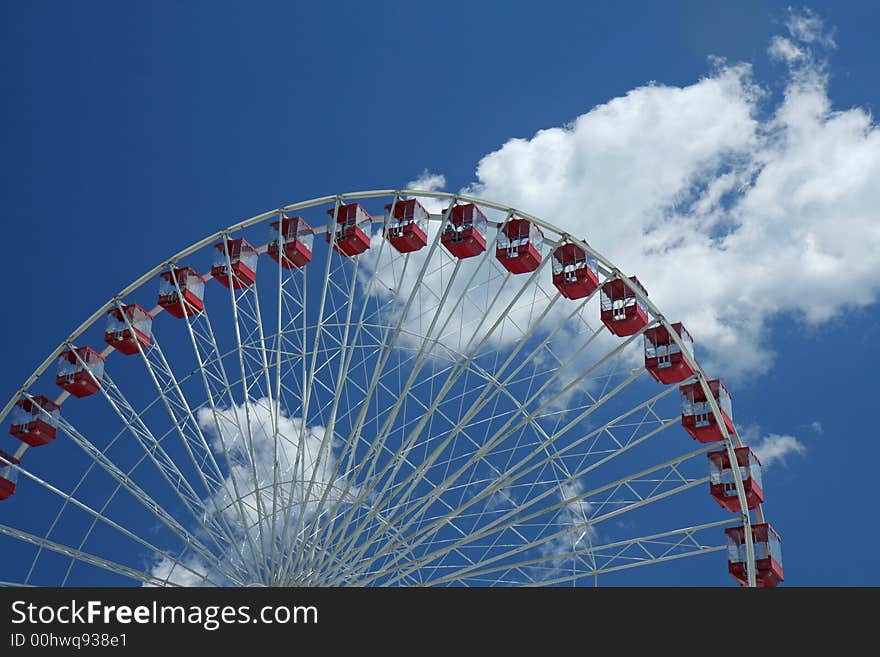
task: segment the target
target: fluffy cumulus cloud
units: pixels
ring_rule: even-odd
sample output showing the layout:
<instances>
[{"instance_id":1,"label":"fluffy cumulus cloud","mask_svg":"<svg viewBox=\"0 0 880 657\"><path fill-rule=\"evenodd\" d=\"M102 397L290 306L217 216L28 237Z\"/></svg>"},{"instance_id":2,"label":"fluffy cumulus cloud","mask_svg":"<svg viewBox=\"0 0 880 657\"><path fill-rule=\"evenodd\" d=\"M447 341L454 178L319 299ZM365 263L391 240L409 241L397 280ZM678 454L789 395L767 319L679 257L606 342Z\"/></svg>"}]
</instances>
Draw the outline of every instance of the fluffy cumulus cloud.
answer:
<instances>
[{"instance_id":1,"label":"fluffy cumulus cloud","mask_svg":"<svg viewBox=\"0 0 880 657\"><path fill-rule=\"evenodd\" d=\"M804 457L807 453L807 447L800 439L793 435L772 433L764 434L758 425L748 425L744 426L738 425L737 432L745 444L749 445L759 458L764 469L777 465L784 465L788 463L789 457L795 456ZM815 426L810 427L818 433Z\"/></svg>"},{"instance_id":2,"label":"fluffy cumulus cloud","mask_svg":"<svg viewBox=\"0 0 880 657\"><path fill-rule=\"evenodd\" d=\"M773 39L768 49L784 76L784 92L778 101L753 80L750 65L715 61L705 77L685 87L648 84L594 108L564 126L545 129L527 139L512 139L478 161L475 181L463 191L523 208L575 235L583 236L625 271L637 274L667 318L683 320L697 340L698 357L712 371L733 379L762 374L773 364L773 352L765 330L770 319L783 314L809 324L819 324L849 309L873 304L880 293L880 184L880 131L865 108L834 110L828 95L827 52L836 45L817 15L810 12L789 13L786 34ZM417 183L437 186L442 178L425 173Z\"/></svg>"},{"instance_id":3,"label":"fluffy cumulus cloud","mask_svg":"<svg viewBox=\"0 0 880 657\"><path fill-rule=\"evenodd\" d=\"M278 416L277 441L274 426L274 412L267 398L221 410L216 419L210 409L202 408L197 414L198 422L211 438L215 453L225 453L230 459L229 471L222 487L206 505L210 509L216 509L230 520L261 531L257 518L267 518L272 508L280 508L279 515L286 514L291 507L295 513L310 517L325 494L344 487L344 483L336 480L336 461L330 440L325 442L325 428L318 426L305 426L300 418L289 417L281 410Z\"/></svg>"},{"instance_id":4,"label":"fluffy cumulus cloud","mask_svg":"<svg viewBox=\"0 0 880 657\"><path fill-rule=\"evenodd\" d=\"M751 444L751 446L764 468L767 468L776 463L785 463L787 458L792 455L798 455L803 456L806 452L806 447L795 437L790 435L770 434Z\"/></svg>"},{"instance_id":5,"label":"fluffy cumulus cloud","mask_svg":"<svg viewBox=\"0 0 880 657\"><path fill-rule=\"evenodd\" d=\"M219 408L216 417L210 409L202 408L197 413L198 422L211 441L211 447L217 455L224 454L230 459L222 465L227 471L222 484L204 505L217 527L233 534L232 539L238 544L235 552L218 556L224 561L239 565L242 557L252 563L263 563L274 545L297 546L308 532L308 527L320 508L322 514L355 497L359 489L348 484L339 470L332 440L327 440L325 427L305 425L302 420L279 411L276 431L274 410L268 399L263 398L227 408ZM215 583L223 580L223 575L202 559L188 555L177 562L163 557L151 566L150 575L179 586L194 586L203 583L205 578Z\"/></svg>"}]
</instances>

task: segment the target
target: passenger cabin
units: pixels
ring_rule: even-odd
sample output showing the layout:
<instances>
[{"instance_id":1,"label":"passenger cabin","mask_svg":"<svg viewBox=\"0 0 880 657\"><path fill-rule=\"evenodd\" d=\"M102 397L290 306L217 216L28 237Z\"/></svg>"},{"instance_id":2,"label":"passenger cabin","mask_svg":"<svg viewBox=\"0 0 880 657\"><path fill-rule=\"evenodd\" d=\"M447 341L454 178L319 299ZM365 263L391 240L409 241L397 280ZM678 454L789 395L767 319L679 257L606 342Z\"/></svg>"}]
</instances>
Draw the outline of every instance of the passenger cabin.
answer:
<instances>
[{"instance_id":1,"label":"passenger cabin","mask_svg":"<svg viewBox=\"0 0 880 657\"><path fill-rule=\"evenodd\" d=\"M645 367L655 380L665 384L679 383L694 374L694 370L688 363L680 347L665 326L660 325L646 330L644 334L644 349ZM688 354L693 355L693 339L681 322L670 325L672 329L678 336Z\"/></svg>"},{"instance_id":2,"label":"passenger cabin","mask_svg":"<svg viewBox=\"0 0 880 657\"><path fill-rule=\"evenodd\" d=\"M59 355L56 377L56 384L75 397L80 398L91 395L99 390L104 372L104 356L88 347L80 347L64 351Z\"/></svg>"},{"instance_id":3,"label":"passenger cabin","mask_svg":"<svg viewBox=\"0 0 880 657\"><path fill-rule=\"evenodd\" d=\"M336 215L336 225L333 231L327 233L326 240L331 242L334 250L346 256L354 256L365 252L370 246L370 237L372 217L359 203L342 204L335 209L328 209L327 214L332 217Z\"/></svg>"},{"instance_id":4,"label":"passenger cabin","mask_svg":"<svg viewBox=\"0 0 880 657\"><path fill-rule=\"evenodd\" d=\"M10 434L14 437L32 447L39 447L50 443L56 438L58 425L60 417L60 407L45 396L40 395L31 397L23 397L17 401L10 414L11 420Z\"/></svg>"},{"instance_id":5,"label":"passenger cabin","mask_svg":"<svg viewBox=\"0 0 880 657\"><path fill-rule=\"evenodd\" d=\"M255 248L246 240L242 238L229 238L214 245L214 254L211 273L213 277L227 288L242 289L249 287L255 283L258 255Z\"/></svg>"},{"instance_id":6,"label":"passenger cabin","mask_svg":"<svg viewBox=\"0 0 880 657\"><path fill-rule=\"evenodd\" d=\"M196 315L204 310L204 279L193 269L189 267L173 268L172 270L161 273L158 303L168 313L177 318Z\"/></svg>"},{"instance_id":7,"label":"passenger cabin","mask_svg":"<svg viewBox=\"0 0 880 657\"><path fill-rule=\"evenodd\" d=\"M427 229L429 217L429 213L416 198L406 200L398 199L394 204L386 204L385 208L388 213L386 227L386 237L393 247L400 253L406 253L416 251L427 245Z\"/></svg>"},{"instance_id":8,"label":"passenger cabin","mask_svg":"<svg viewBox=\"0 0 880 657\"><path fill-rule=\"evenodd\" d=\"M703 443L715 442L724 439L723 434L714 415L710 404L703 390L701 383L698 381L680 386L682 410L682 424L687 432L695 439ZM729 392L719 379L707 381L707 383L719 407L728 434L735 432L732 417L732 400Z\"/></svg>"},{"instance_id":9,"label":"passenger cabin","mask_svg":"<svg viewBox=\"0 0 880 657\"><path fill-rule=\"evenodd\" d=\"M9 464L18 465L21 461L5 451L0 450L0 501L7 499L15 493L17 480L18 471Z\"/></svg>"},{"instance_id":10,"label":"passenger cabin","mask_svg":"<svg viewBox=\"0 0 880 657\"><path fill-rule=\"evenodd\" d=\"M784 580L781 549L781 539L774 529L767 523L751 524L755 557L756 577L756 584L760 587L774 587ZM728 554L728 565L730 574L742 585L748 586L746 549L745 542L746 533L743 525L726 529Z\"/></svg>"},{"instance_id":11,"label":"passenger cabin","mask_svg":"<svg viewBox=\"0 0 880 657\"><path fill-rule=\"evenodd\" d=\"M138 304L133 304L112 309L108 312L104 339L106 343L112 346L117 350L126 355L136 354L141 349L147 349L150 345L151 339L152 315Z\"/></svg>"},{"instance_id":12,"label":"passenger cabin","mask_svg":"<svg viewBox=\"0 0 880 657\"><path fill-rule=\"evenodd\" d=\"M728 451L725 449L708 453L710 482L710 494L722 507L732 512L737 512L741 510L734 479L734 471L732 467ZM744 489L748 509L754 509L764 501L762 482L761 465L759 460L749 446L742 446L734 450Z\"/></svg>"},{"instance_id":13,"label":"passenger cabin","mask_svg":"<svg viewBox=\"0 0 880 657\"><path fill-rule=\"evenodd\" d=\"M565 298L572 299L584 298L592 294L599 286L597 261L593 256L589 255L575 243L569 242L556 247L552 256L552 279L554 285Z\"/></svg>"},{"instance_id":14,"label":"passenger cabin","mask_svg":"<svg viewBox=\"0 0 880 657\"><path fill-rule=\"evenodd\" d=\"M629 286L624 283L623 279L615 278L604 283L601 289L601 320L612 333L620 337L630 336L636 333L648 323L647 311L643 302ZM628 279L647 297L647 292L637 278L633 276Z\"/></svg>"},{"instance_id":15,"label":"passenger cabin","mask_svg":"<svg viewBox=\"0 0 880 657\"><path fill-rule=\"evenodd\" d=\"M518 218L511 218L501 227L496 244L496 259L510 272L514 274L528 273L536 270L542 261L541 248L543 240L543 234L540 227L524 219Z\"/></svg>"},{"instance_id":16,"label":"passenger cabin","mask_svg":"<svg viewBox=\"0 0 880 657\"><path fill-rule=\"evenodd\" d=\"M279 221L270 222L270 232L267 252L274 261L279 262L284 269L289 269L303 267L311 261L313 249L314 232L310 225L300 216L290 217L284 217Z\"/></svg>"},{"instance_id":17,"label":"passenger cabin","mask_svg":"<svg viewBox=\"0 0 880 657\"><path fill-rule=\"evenodd\" d=\"M441 241L445 248L454 256L460 259L472 257L481 254L486 248L486 234L488 221L484 213L473 203L453 206L449 215L449 219L444 228Z\"/></svg>"}]
</instances>

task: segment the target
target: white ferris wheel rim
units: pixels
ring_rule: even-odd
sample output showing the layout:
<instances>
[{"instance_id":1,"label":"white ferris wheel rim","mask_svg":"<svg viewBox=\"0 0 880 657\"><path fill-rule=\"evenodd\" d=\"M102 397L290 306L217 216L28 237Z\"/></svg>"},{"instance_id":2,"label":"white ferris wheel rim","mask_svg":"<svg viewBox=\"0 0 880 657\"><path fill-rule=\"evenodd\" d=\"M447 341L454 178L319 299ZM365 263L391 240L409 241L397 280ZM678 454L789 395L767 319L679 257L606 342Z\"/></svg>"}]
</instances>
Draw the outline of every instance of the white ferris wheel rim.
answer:
<instances>
[{"instance_id":1,"label":"white ferris wheel rim","mask_svg":"<svg viewBox=\"0 0 880 657\"><path fill-rule=\"evenodd\" d=\"M137 278L101 306L62 341L33 372L0 411L0 423L4 422L16 403L49 368L63 351L76 345L77 339L86 331L105 317L108 312L118 307L132 294L170 268L184 265L183 260L220 239L232 237L234 233L287 215L319 206L379 198L426 198L449 201L449 207L457 203L471 203L506 214L507 219L516 216L542 228L546 236L555 236L557 241L573 243L597 261L599 273L607 278L620 278L649 313L649 325L663 326L680 349L683 357L694 373L689 379L700 384L724 439L715 445L722 445L727 451L732 464L736 462L734 448L741 446L736 432L729 432L718 405L709 387L709 378L691 351L685 348L678 333L673 329L672 324L641 288L632 282L619 268L600 252L577 236L573 235L534 215L508 205L469 195L438 191L401 188L350 192L318 197L273 209L242 220L193 243ZM739 468L731 469L741 510L738 516L744 528L744 545L746 549L746 569L749 586L756 586L755 557L751 527L752 521L747 509L745 488ZM733 524L731 519L692 527L693 530ZM315 234L329 233L333 222L315 227ZM498 227L504 222L490 221L488 225ZM76 551L66 547L68 556L75 556ZM266 244L256 250L265 254ZM61 393L59 400L64 401L68 393ZM441 223L447 219L445 212L440 218ZM18 471L26 472L23 467L15 466ZM111 352L113 348L107 347L104 351ZM616 546L612 543L605 547Z\"/></svg>"}]
</instances>

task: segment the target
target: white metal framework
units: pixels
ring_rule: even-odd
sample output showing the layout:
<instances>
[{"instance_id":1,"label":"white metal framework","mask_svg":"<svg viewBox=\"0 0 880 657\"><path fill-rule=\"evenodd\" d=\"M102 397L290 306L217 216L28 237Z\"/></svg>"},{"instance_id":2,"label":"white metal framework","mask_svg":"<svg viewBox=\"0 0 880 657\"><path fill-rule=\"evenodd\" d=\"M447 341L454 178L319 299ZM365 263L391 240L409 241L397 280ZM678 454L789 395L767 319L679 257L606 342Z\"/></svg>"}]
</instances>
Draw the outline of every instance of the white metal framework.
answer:
<instances>
[{"instance_id":1,"label":"white metal framework","mask_svg":"<svg viewBox=\"0 0 880 657\"><path fill-rule=\"evenodd\" d=\"M702 369L656 306L603 255L545 221L505 205L460 195L420 190L380 190L323 197L265 212L205 238L143 275L105 304L55 349L0 412L3 424L21 396L53 395L55 361L62 350L101 342L106 312L134 302L153 307L159 274L186 265L205 271L214 243L222 243L229 288L208 282L203 312L180 319L156 317L149 346L128 357L106 345L107 366L98 394L78 400L63 392L54 400L62 406L57 440L34 451L22 442L13 455L23 462L0 467L18 475L18 492L0 507L0 580L7 585L107 584L184 585L534 585L640 583L630 575L652 565L656 582L689 583L677 561L723 550L723 526L750 525L750 513L726 514L709 499L706 452L724 446L735 464L736 435L729 435ZM633 336L616 339L599 321L597 293L574 302L561 296L550 282L550 250L564 241L575 243L598 261L601 277L621 277L649 311L649 324ZM697 444L681 429L676 386L661 386L647 376L640 362L643 331L665 325L702 385L725 439L723 443ZM494 258L498 227L515 215L542 228L543 261L533 272L513 275ZM312 263L288 269L266 257L268 222L303 213L317 233ZM490 217L484 252L459 260L444 249L440 239L453 203L477 203ZM432 208L425 247L399 254L383 235L384 205L415 197ZM362 202L374 217L370 250L351 258L328 247L321 239L336 226L324 212L350 201ZM235 289L227 238L243 236L261 246L256 285ZM756 584L751 532L745 531L750 585ZM741 508L747 507L741 475L732 469ZM719 555L700 566L724 573L725 563Z\"/></svg>"}]
</instances>

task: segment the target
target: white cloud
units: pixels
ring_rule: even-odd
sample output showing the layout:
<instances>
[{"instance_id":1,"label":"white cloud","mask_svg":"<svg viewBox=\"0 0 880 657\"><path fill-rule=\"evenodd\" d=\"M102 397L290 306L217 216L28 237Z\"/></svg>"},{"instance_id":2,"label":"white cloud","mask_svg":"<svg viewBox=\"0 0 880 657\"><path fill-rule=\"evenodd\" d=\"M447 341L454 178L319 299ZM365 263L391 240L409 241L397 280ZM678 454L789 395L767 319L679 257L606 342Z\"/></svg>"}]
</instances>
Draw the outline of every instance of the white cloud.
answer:
<instances>
[{"instance_id":1,"label":"white cloud","mask_svg":"<svg viewBox=\"0 0 880 657\"><path fill-rule=\"evenodd\" d=\"M206 578L210 578L209 569L197 558L188 557L180 561L171 560L167 557L160 557L152 566L150 570L151 575L170 585L187 587L206 586ZM144 587L153 587L153 584L145 584Z\"/></svg>"},{"instance_id":2,"label":"white cloud","mask_svg":"<svg viewBox=\"0 0 880 657\"><path fill-rule=\"evenodd\" d=\"M324 512L343 500L353 500L359 490L354 486L347 486L344 475L337 472L337 462L331 441L326 442L326 428L319 426L305 426L300 418L287 416L282 409L279 414L276 446L273 409L268 399L263 398L229 408L219 409L217 419L209 408L200 408L196 418L210 440L212 449L218 456L225 453L231 461L222 485L204 504L207 513L221 514L220 525L231 529L245 558L261 561L263 552L269 553L273 539L282 542L288 549L302 539L293 535L293 528L300 516L299 534L303 534L324 497ZM182 586L200 585L203 580L197 573L205 574L214 581L224 579L201 560L187 556L182 562L196 572L190 572L164 557L150 568L154 576ZM225 561L239 563L242 557L230 547L230 553L220 556ZM227 468L225 457L219 461Z\"/></svg>"},{"instance_id":3,"label":"white cloud","mask_svg":"<svg viewBox=\"0 0 880 657\"><path fill-rule=\"evenodd\" d=\"M211 439L215 453L226 453L232 461L232 472L226 476L223 486L205 506L209 509L218 509L232 521L242 522L241 513L245 514L244 523L257 534L261 528L257 526L258 506L262 506L263 514L275 504L283 507L278 514L286 514L292 505L297 515L303 503L305 517L309 518L328 487L341 488L345 483L335 480L336 460L330 444L325 444L325 428L320 426L305 426L300 418L288 417L280 411L277 435L277 454L273 423L274 414L268 399L263 398L228 409L221 409L217 422L209 408L200 408L197 414L198 423ZM277 500L272 490L276 459L279 468ZM250 419L250 433L246 429Z\"/></svg>"},{"instance_id":4,"label":"white cloud","mask_svg":"<svg viewBox=\"0 0 880 657\"><path fill-rule=\"evenodd\" d=\"M785 464L787 457L793 454L802 456L806 454L807 449L796 437L789 435L769 434L760 440L751 444L751 447L758 457L763 467L766 468L776 463L780 463Z\"/></svg>"},{"instance_id":5,"label":"white cloud","mask_svg":"<svg viewBox=\"0 0 880 657\"><path fill-rule=\"evenodd\" d=\"M558 496L561 501L567 501L558 511L554 522L548 526L548 530L553 533L566 531L553 539L542 544L539 549L540 554L545 557L555 557L548 563L555 569L562 567L568 560L569 564L572 553L585 550L595 537L595 528L584 524L588 522L593 505L584 499L576 499L584 492L581 483L575 481L560 485Z\"/></svg>"},{"instance_id":6,"label":"white cloud","mask_svg":"<svg viewBox=\"0 0 880 657\"><path fill-rule=\"evenodd\" d=\"M807 56L804 51L787 38L777 35L772 38L768 51L771 58L781 60L791 64L803 59Z\"/></svg>"},{"instance_id":7,"label":"white cloud","mask_svg":"<svg viewBox=\"0 0 880 657\"><path fill-rule=\"evenodd\" d=\"M831 48L836 46L833 35L825 29L824 21L812 10L808 8L796 10L789 8L789 15L785 24L792 37L807 44L816 43Z\"/></svg>"},{"instance_id":8,"label":"white cloud","mask_svg":"<svg viewBox=\"0 0 880 657\"><path fill-rule=\"evenodd\" d=\"M824 429L823 424L819 421L813 421L809 427L817 434L821 435L824 433Z\"/></svg>"},{"instance_id":9,"label":"white cloud","mask_svg":"<svg viewBox=\"0 0 880 657\"><path fill-rule=\"evenodd\" d=\"M407 182L406 187L409 189L413 189L427 191L433 191L442 190L446 184L445 176L441 174L434 174L426 169L414 180Z\"/></svg>"},{"instance_id":10,"label":"white cloud","mask_svg":"<svg viewBox=\"0 0 880 657\"><path fill-rule=\"evenodd\" d=\"M880 131L865 108L832 109L825 64L816 48L834 45L816 14L792 12L788 18L789 38L777 37L771 46L788 62L783 99L775 106L767 106L769 96L753 81L750 65L716 62L705 77L683 88L654 84L639 87L590 110L567 125L538 131L531 139L513 138L478 162L475 181L463 191L522 208L575 235L582 235L626 272L638 275L661 310L670 320L683 320L694 336L702 364L735 383L767 371L773 363L773 350L767 335L768 321L781 315L818 325L850 309L874 304L880 294ZM455 326L474 327L467 308Z\"/></svg>"}]
</instances>

